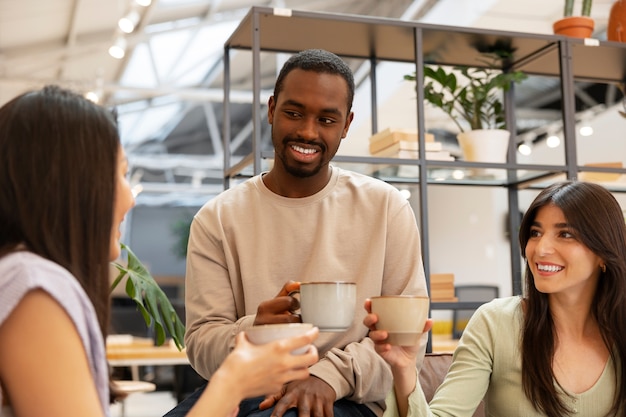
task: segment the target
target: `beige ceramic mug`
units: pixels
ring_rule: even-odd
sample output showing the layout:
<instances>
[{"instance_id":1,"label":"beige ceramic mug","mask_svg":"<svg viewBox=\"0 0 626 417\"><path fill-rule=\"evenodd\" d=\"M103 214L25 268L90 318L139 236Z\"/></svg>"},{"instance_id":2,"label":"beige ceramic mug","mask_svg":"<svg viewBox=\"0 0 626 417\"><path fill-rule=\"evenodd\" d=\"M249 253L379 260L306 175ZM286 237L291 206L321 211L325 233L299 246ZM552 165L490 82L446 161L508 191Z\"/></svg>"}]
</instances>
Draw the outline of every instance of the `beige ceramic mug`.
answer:
<instances>
[{"instance_id":1,"label":"beige ceramic mug","mask_svg":"<svg viewBox=\"0 0 626 417\"><path fill-rule=\"evenodd\" d=\"M258 345L265 344L277 340L289 338L301 335L313 328L313 325L309 323L280 323L276 324L269 324L253 326L245 330L246 336L251 343ZM310 346L309 344L303 347L292 351L293 354L303 354L307 352Z\"/></svg>"},{"instance_id":2,"label":"beige ceramic mug","mask_svg":"<svg viewBox=\"0 0 626 417\"><path fill-rule=\"evenodd\" d=\"M386 330L388 334L387 342L393 345L406 346L412 346L418 344L421 335L429 313L429 298L425 296L395 295L377 296L371 297L371 311L378 316L378 321L375 327L379 330Z\"/></svg>"},{"instance_id":3,"label":"beige ceramic mug","mask_svg":"<svg viewBox=\"0 0 626 417\"><path fill-rule=\"evenodd\" d=\"M356 305L356 283L352 282L302 282L300 285L300 306L302 323L311 323L316 326L322 331L329 332L341 332L346 330L352 325L355 313Z\"/></svg>"}]
</instances>

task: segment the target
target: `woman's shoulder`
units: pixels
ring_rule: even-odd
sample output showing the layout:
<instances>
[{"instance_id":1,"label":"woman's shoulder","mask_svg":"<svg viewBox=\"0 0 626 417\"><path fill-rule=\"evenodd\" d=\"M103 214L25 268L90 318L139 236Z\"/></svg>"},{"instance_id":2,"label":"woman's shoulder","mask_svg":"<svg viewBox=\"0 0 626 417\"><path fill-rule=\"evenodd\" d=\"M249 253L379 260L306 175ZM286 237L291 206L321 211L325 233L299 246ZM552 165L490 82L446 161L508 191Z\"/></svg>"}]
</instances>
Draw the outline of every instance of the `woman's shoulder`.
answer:
<instances>
[{"instance_id":1,"label":"woman's shoulder","mask_svg":"<svg viewBox=\"0 0 626 417\"><path fill-rule=\"evenodd\" d=\"M33 278L38 276L42 273L68 276L72 276L67 270L56 263L30 251L23 250L10 253L0 258L0 277L6 280L17 275L28 278Z\"/></svg>"},{"instance_id":2,"label":"woman's shoulder","mask_svg":"<svg viewBox=\"0 0 626 417\"><path fill-rule=\"evenodd\" d=\"M10 313L26 294L33 290L40 289L44 291L66 309L69 315L80 321L85 317L84 311L93 311L93 307L89 298L80 283L69 271L58 264L32 252L24 251L17 251L0 258L0 323Z\"/></svg>"},{"instance_id":3,"label":"woman's shoulder","mask_svg":"<svg viewBox=\"0 0 626 417\"><path fill-rule=\"evenodd\" d=\"M493 317L494 319L501 320L518 314L521 310L522 296L511 296L509 297L496 298L482 305L477 309L476 314L488 317Z\"/></svg>"},{"instance_id":4,"label":"woman's shoulder","mask_svg":"<svg viewBox=\"0 0 626 417\"><path fill-rule=\"evenodd\" d=\"M72 298L74 294L83 294L82 287L70 272L58 264L32 252L26 251L15 251L0 258L0 292L3 298L7 297L13 300L20 300L26 292L36 288L42 288L57 298Z\"/></svg>"}]
</instances>

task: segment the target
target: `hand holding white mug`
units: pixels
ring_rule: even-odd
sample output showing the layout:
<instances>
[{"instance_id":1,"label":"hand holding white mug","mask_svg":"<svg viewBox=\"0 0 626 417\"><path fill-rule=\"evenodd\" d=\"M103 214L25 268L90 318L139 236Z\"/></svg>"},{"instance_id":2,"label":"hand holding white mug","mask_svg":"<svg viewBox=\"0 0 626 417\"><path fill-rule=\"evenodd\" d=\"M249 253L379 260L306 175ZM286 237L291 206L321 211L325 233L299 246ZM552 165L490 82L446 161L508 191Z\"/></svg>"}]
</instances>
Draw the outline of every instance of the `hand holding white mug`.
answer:
<instances>
[{"instance_id":1,"label":"hand holding white mug","mask_svg":"<svg viewBox=\"0 0 626 417\"><path fill-rule=\"evenodd\" d=\"M300 307L301 319L303 323L311 323L317 327L323 332L342 332L348 329L353 323L356 306L356 283L341 281L336 282L332 281L324 282L300 282L299 290L291 292L294 294L300 292Z\"/></svg>"},{"instance_id":2,"label":"hand holding white mug","mask_svg":"<svg viewBox=\"0 0 626 417\"><path fill-rule=\"evenodd\" d=\"M257 313L255 318L254 325L285 323L296 323L301 322L300 315L294 314L300 307L299 300L291 295L298 292L300 288L300 282L288 281L283 286L277 295L272 299L261 302L257 308Z\"/></svg>"}]
</instances>

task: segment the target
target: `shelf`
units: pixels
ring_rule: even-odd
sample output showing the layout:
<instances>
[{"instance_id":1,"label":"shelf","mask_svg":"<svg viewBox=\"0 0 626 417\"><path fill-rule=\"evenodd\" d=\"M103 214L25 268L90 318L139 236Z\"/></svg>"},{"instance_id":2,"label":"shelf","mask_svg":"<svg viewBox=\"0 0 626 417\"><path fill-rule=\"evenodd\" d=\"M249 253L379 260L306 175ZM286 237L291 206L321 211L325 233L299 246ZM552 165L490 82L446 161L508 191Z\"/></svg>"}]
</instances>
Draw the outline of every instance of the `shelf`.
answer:
<instances>
[{"instance_id":1,"label":"shelf","mask_svg":"<svg viewBox=\"0 0 626 417\"><path fill-rule=\"evenodd\" d=\"M518 164L505 164L470 162L459 160L452 161L418 160L407 159L336 155L332 163L337 166L374 177L390 183L398 184L419 182L419 166L426 163L427 167L427 183L432 184L494 186L541 189L554 182L565 180L567 176L567 168L562 165ZM583 166L577 166L577 172L610 173L620 175L617 179L610 181L595 181L612 191L621 192L626 192L626 168L607 168ZM253 154L249 154L238 161L228 172L231 177L247 178L254 175L251 164ZM261 170L269 170L269 165L274 157L273 151L261 151L261 158L265 164Z\"/></svg>"},{"instance_id":2,"label":"shelf","mask_svg":"<svg viewBox=\"0 0 626 417\"><path fill-rule=\"evenodd\" d=\"M274 151L262 150L261 75L265 76L261 63L261 53L292 53L311 48L325 49L347 59L353 58L370 61L372 133L377 129L376 63L382 61L414 63L417 70L424 64L479 67L486 65L482 60L489 45L504 45L514 49L514 57L500 69L521 70L528 74L558 78L562 94L562 121L564 136L564 163L559 165L520 164L516 162L497 164L460 161L409 160L405 159L336 155L332 164L395 184L416 185L419 189L419 221L422 243L422 254L425 276L430 277L430 262L428 196L431 185L456 185L506 188L508 210L506 230L518 230L520 226L519 191L525 189L541 189L557 181L575 177L581 173L607 173L618 174L617 180L602 183L609 191L626 192L626 169L576 167L576 150L574 86L577 81L616 83L626 81L626 44L589 39L585 40L555 36L432 25L396 19L299 11L261 7L253 7L224 45L225 80L224 85L224 145L226 160L224 175L226 188L231 179L243 179L269 169ZM230 157L229 150L231 138L229 102L230 84L230 49L246 49L251 51L253 72L252 153L241 159ZM510 239L512 293L522 294L522 267L518 239ZM432 302L431 309L473 309L482 303ZM417 124L424 134L423 103L418 102ZM513 89L505 93L504 106L513 106ZM507 125L515 125L514 112L507 112ZM512 142L508 150L509 160L515 160L515 150Z\"/></svg>"},{"instance_id":3,"label":"shelf","mask_svg":"<svg viewBox=\"0 0 626 417\"><path fill-rule=\"evenodd\" d=\"M501 164L491 163L469 162L460 160L452 161L439 161L429 160L425 162L427 166L427 184L437 184L487 186L529 188L538 187L544 189L546 185L566 178L566 168L561 165ZM413 184L420 181L419 168L425 161L406 159L337 155L333 160L333 165L374 177L393 184ZM254 175L250 162L253 156L249 154L236 163L237 170L232 169L229 173L232 177L247 178ZM581 170L592 170L596 172L619 172L623 173L620 180L602 184L615 189L626 191L626 169L580 167ZM265 164L261 170L269 170L269 165L273 159L274 155L273 151L261 151L261 159Z\"/></svg>"},{"instance_id":4,"label":"shelf","mask_svg":"<svg viewBox=\"0 0 626 417\"><path fill-rule=\"evenodd\" d=\"M532 34L524 34L523 39L518 33L497 31L488 31L439 25L432 25L394 19L350 15L255 7L247 15L236 30L227 41L226 45L235 49L253 49L253 27L255 14L259 16L259 48L265 51L284 52L291 53L310 48L319 48L328 50L345 57L368 59L374 57L383 61L416 62L415 49L407 46L413 45L416 27L423 30L423 54L426 62L443 63L454 65L479 65L480 54L487 46L500 42L509 44L516 50L517 60L527 61L529 57L541 51L555 49L555 37ZM556 67L541 69L540 73L558 74L558 61ZM283 35L289 33L288 37Z\"/></svg>"},{"instance_id":5,"label":"shelf","mask_svg":"<svg viewBox=\"0 0 626 417\"><path fill-rule=\"evenodd\" d=\"M463 309L474 310L486 303L484 301L480 302L471 302L432 302L430 306L432 310L461 310Z\"/></svg>"},{"instance_id":6,"label":"shelf","mask_svg":"<svg viewBox=\"0 0 626 417\"><path fill-rule=\"evenodd\" d=\"M263 150L262 135L261 75L265 76L262 66L261 53L292 53L311 48L326 49L346 59L370 60L372 130L377 129L376 63L383 61L414 63L417 70L424 64L479 67L484 66L483 57L489 46L502 45L514 49L514 57L500 69L522 70L528 74L558 78L562 92L562 120L564 136L564 163L558 165L520 164L516 162L514 144L509 145L508 156L513 162L503 164L417 159L413 160L364 156L335 155L333 164L349 170L363 173L397 185L413 185L419 188L419 220L425 275L430 276L430 264L428 196L431 186L446 185L505 188L507 192L508 214L506 224L507 230L517 230L520 226L518 193L524 189L541 189L557 181L575 177L581 173L617 174L616 180L602 183L609 191L626 192L626 169L576 167L576 152L574 84L579 81L613 83L626 81L626 44L592 39L585 40L558 36L485 30L425 24L395 19L253 7L225 43L224 123L225 131L223 136L226 161L224 175L226 188L231 179L243 179L267 170L274 156L272 150ZM251 50L253 73L252 153L240 159L228 155L231 137L229 127L230 49ZM512 293L522 294L520 248L517 239L510 239ZM456 303L433 303L432 309L476 308L476 304ZM417 124L424 132L423 103L418 103ZM505 106L512 106L514 90L505 93ZM506 124L515 125L514 112L508 112Z\"/></svg>"},{"instance_id":7,"label":"shelf","mask_svg":"<svg viewBox=\"0 0 626 417\"><path fill-rule=\"evenodd\" d=\"M434 25L396 19L314 12L262 7L253 7L224 45L231 49L254 49L254 20L258 15L258 47L265 51L291 53L310 48L325 49L344 57L402 62L416 62L414 43L416 30L420 30L422 38L422 54L425 63L449 65L482 66L481 55L489 45L499 43L509 45L515 50L515 60L510 65L529 74L553 76L557 77L561 74L558 41L566 38L557 36ZM596 82L619 82L626 79L626 49L622 43L603 41L588 41L567 38L567 42L572 46L573 76L582 80L592 80Z\"/></svg>"}]
</instances>

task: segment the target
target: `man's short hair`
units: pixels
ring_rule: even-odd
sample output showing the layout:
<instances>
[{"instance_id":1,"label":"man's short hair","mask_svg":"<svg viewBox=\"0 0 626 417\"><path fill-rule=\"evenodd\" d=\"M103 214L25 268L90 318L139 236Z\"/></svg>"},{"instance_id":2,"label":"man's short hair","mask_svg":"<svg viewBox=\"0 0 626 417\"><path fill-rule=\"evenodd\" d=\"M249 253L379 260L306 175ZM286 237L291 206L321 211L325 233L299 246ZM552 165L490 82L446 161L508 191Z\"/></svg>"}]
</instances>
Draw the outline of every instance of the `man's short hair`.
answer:
<instances>
[{"instance_id":1,"label":"man's short hair","mask_svg":"<svg viewBox=\"0 0 626 417\"><path fill-rule=\"evenodd\" d=\"M293 55L285 62L277 78L273 95L276 100L283 87L285 77L294 69L299 69L321 73L326 73L340 76L346 81L348 88L348 95L347 100L348 112L351 111L354 95L355 87L352 69L338 56L325 50L319 49L308 49Z\"/></svg>"}]
</instances>

